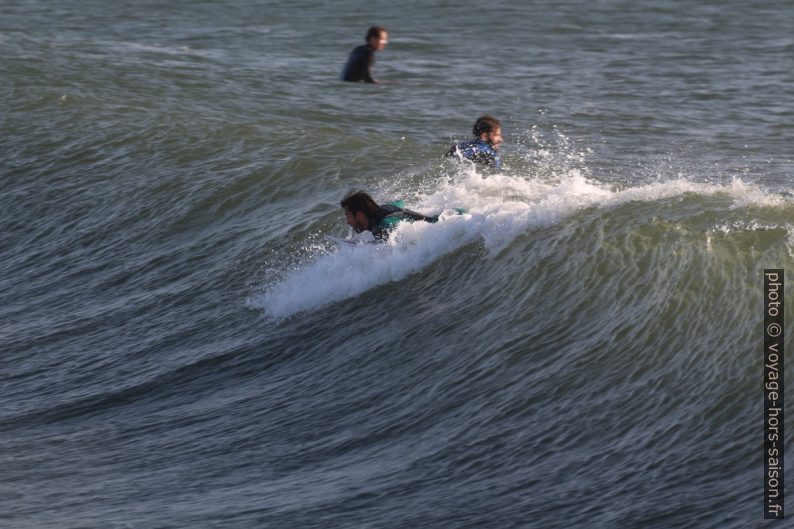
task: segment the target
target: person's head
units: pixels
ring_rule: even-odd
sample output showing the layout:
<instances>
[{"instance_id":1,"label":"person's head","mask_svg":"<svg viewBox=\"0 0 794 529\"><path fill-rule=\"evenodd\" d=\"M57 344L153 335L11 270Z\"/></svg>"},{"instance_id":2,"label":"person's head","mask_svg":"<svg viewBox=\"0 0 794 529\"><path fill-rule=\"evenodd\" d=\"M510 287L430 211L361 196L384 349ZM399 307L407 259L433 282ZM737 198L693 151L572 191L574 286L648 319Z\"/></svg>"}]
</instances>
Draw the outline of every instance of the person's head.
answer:
<instances>
[{"instance_id":1,"label":"person's head","mask_svg":"<svg viewBox=\"0 0 794 529\"><path fill-rule=\"evenodd\" d=\"M388 32L383 26L372 26L367 32L365 40L370 45L377 51L382 51L388 43Z\"/></svg>"},{"instance_id":2,"label":"person's head","mask_svg":"<svg viewBox=\"0 0 794 529\"><path fill-rule=\"evenodd\" d=\"M483 116L478 118L473 127L473 134L478 138L492 145L494 149L498 149L500 144L502 143L501 124L499 120L490 116Z\"/></svg>"},{"instance_id":3,"label":"person's head","mask_svg":"<svg viewBox=\"0 0 794 529\"><path fill-rule=\"evenodd\" d=\"M374 217L378 210L378 206L370 195L364 192L360 191L348 193L342 200L340 206L344 209L347 223L358 232L366 230L370 228L370 220Z\"/></svg>"}]
</instances>

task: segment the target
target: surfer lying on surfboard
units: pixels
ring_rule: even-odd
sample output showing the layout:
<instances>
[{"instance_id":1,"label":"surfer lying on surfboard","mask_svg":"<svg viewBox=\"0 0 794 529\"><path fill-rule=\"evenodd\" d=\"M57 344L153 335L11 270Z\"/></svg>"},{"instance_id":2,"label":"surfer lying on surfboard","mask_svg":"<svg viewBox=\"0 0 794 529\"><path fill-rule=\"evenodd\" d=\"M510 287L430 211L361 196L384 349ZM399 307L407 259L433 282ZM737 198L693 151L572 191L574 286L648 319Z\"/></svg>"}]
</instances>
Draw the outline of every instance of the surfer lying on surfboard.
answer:
<instances>
[{"instance_id":1,"label":"surfer lying on surfboard","mask_svg":"<svg viewBox=\"0 0 794 529\"><path fill-rule=\"evenodd\" d=\"M427 216L408 209L403 208L402 200L379 206L367 193L359 191L346 195L340 203L344 210L347 222L356 232L370 231L377 241L385 241L388 237L389 231L395 228L400 221L405 219L413 221L421 220L432 223L438 222L439 216Z\"/></svg>"}]
</instances>

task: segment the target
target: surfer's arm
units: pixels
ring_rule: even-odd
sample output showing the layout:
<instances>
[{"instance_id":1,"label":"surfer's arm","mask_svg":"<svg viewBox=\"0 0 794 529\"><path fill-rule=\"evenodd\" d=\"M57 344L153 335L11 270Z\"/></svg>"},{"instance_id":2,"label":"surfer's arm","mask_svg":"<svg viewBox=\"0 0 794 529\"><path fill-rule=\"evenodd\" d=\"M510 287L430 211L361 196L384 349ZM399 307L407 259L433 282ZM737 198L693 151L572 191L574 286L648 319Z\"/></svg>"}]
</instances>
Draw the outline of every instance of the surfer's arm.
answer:
<instances>
[{"instance_id":1,"label":"surfer's arm","mask_svg":"<svg viewBox=\"0 0 794 529\"><path fill-rule=\"evenodd\" d=\"M405 217L411 220L416 221L420 220L432 223L438 222L439 218L438 216L429 216L407 209L403 209L403 213Z\"/></svg>"},{"instance_id":2,"label":"surfer's arm","mask_svg":"<svg viewBox=\"0 0 794 529\"><path fill-rule=\"evenodd\" d=\"M366 60L366 66L364 78L364 82L377 84L380 81L378 81L372 77L372 69L374 62L374 51L370 51L370 52Z\"/></svg>"},{"instance_id":3,"label":"surfer's arm","mask_svg":"<svg viewBox=\"0 0 794 529\"><path fill-rule=\"evenodd\" d=\"M498 153L495 153L491 158L489 161L489 165L492 167L497 170L501 169L501 161L500 157Z\"/></svg>"},{"instance_id":4,"label":"surfer's arm","mask_svg":"<svg viewBox=\"0 0 794 529\"><path fill-rule=\"evenodd\" d=\"M501 169L501 161L499 153L495 150L488 146L480 146L476 151L474 155L475 161L480 161L493 168L498 170Z\"/></svg>"}]
</instances>

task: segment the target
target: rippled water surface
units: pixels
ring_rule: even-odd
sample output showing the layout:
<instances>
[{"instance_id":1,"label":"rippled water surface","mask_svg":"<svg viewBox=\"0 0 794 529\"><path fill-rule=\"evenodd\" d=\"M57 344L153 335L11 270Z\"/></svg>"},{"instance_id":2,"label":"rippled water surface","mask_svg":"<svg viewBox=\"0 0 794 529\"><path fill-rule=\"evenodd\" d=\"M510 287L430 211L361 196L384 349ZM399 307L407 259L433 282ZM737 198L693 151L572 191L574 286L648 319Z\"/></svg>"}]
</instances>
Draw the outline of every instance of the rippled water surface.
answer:
<instances>
[{"instance_id":1,"label":"rippled water surface","mask_svg":"<svg viewBox=\"0 0 794 529\"><path fill-rule=\"evenodd\" d=\"M784 2L498 2L480 5L370 2L72 2L4 2L0 22L0 225L0 526L19 528L324 527L703 527L726 528L766 527L762 504L762 269L791 268L794 245L794 106L794 5ZM348 235L338 201L351 189L365 189L381 202L402 198L411 209L443 216L439 223L400 224L387 245L337 245L326 238ZM485 113L503 122L503 172L484 172L441 156ZM338 82L347 55L373 23L387 26L391 42L377 57L374 86Z\"/></svg>"}]
</instances>

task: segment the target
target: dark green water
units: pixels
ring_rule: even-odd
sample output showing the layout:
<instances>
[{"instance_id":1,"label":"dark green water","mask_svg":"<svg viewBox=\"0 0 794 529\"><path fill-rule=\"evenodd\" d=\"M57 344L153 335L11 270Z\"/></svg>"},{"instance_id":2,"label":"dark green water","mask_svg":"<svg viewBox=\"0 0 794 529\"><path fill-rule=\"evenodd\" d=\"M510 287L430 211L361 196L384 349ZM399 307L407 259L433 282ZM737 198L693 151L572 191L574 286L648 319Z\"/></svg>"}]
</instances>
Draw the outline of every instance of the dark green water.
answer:
<instances>
[{"instance_id":1,"label":"dark green water","mask_svg":"<svg viewBox=\"0 0 794 529\"><path fill-rule=\"evenodd\" d=\"M793 266L794 6L784 2L640 2L422 3L74 2L4 2L0 22L0 226L0 526L18 528L313 527L764 527L762 499L762 272ZM446 216L439 224L402 224L388 245L337 247L325 238L348 233L338 202L352 188L366 189L380 202L402 197L412 209L434 213L464 205L468 214ZM503 172L484 174L441 157L453 141L466 138L476 117L489 112L503 120ZM336 80L349 52L375 22L390 29L390 42L374 66L383 86L350 85Z\"/></svg>"}]
</instances>

